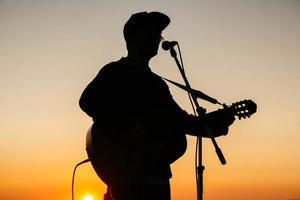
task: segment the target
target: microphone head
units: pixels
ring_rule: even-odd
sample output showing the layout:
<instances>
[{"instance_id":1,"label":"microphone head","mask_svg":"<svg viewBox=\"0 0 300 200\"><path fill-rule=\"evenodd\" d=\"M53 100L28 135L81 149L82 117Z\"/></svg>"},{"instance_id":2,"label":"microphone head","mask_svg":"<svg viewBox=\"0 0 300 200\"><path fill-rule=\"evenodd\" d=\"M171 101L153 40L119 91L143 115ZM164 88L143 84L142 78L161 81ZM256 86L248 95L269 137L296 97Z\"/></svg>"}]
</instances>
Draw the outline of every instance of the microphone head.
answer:
<instances>
[{"instance_id":1,"label":"microphone head","mask_svg":"<svg viewBox=\"0 0 300 200\"><path fill-rule=\"evenodd\" d=\"M179 43L176 41L164 41L161 46L162 46L162 49L166 50L166 51L171 49L172 48Z\"/></svg>"}]
</instances>

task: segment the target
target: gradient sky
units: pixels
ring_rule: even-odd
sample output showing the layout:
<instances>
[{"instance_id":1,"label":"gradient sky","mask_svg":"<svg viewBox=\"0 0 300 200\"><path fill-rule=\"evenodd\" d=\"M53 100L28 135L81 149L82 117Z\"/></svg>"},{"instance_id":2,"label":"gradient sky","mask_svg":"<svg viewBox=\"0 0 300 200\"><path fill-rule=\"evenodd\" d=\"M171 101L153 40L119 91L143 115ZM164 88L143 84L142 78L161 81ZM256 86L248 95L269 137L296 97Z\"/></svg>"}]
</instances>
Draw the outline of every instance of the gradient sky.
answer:
<instances>
[{"instance_id":1,"label":"gradient sky","mask_svg":"<svg viewBox=\"0 0 300 200\"><path fill-rule=\"evenodd\" d=\"M227 159L228 164L221 167L209 140L204 140L204 164L206 168L204 176L204 200L288 200L300 198L300 39L300 1L282 0L221 1L179 0L139 1L87 0L83 1L59 0L18 0L0 0L0 89L1 93L0 106L0 159L0 200L34 200L38 199L51 200L55 199L64 200L71 199L71 182L72 170L76 163L86 158L85 147L85 134L92 121L79 109L78 100L84 87L90 82L103 65L126 55L126 49L122 34L123 25L132 13L140 11L162 11L171 17L171 25L162 33L165 39L179 41L184 58L187 75L192 86L228 104L245 99L253 99L258 105L258 112L250 119L238 121L231 127L228 136L217 139ZM172 192L173 200L196 200L194 165L195 139L190 136L187 153L173 165ZM98 178L89 163L78 169L76 180L76 194L78 200L88 193L95 195L97 200L101 200L105 186ZM152 70L161 75L182 82L178 71L168 52L161 51L151 62ZM173 96L181 107L191 112L186 94L170 85ZM210 111L219 107L198 101Z\"/></svg>"}]
</instances>

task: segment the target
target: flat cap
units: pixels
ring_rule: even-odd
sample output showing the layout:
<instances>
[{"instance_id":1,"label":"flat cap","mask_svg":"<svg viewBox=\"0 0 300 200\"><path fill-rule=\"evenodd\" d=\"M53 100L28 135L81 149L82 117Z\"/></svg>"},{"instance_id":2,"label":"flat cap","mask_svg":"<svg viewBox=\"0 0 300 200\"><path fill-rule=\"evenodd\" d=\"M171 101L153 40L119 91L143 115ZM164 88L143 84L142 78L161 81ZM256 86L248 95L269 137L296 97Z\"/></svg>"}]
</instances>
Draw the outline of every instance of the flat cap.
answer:
<instances>
[{"instance_id":1,"label":"flat cap","mask_svg":"<svg viewBox=\"0 0 300 200\"><path fill-rule=\"evenodd\" d=\"M131 37L133 36L135 32L141 28L145 28L147 27L153 29L155 29L161 32L163 30L168 26L170 22L170 18L166 15L162 13L158 12L140 12L132 15L129 19L125 24L123 30L124 37L126 41Z\"/></svg>"}]
</instances>

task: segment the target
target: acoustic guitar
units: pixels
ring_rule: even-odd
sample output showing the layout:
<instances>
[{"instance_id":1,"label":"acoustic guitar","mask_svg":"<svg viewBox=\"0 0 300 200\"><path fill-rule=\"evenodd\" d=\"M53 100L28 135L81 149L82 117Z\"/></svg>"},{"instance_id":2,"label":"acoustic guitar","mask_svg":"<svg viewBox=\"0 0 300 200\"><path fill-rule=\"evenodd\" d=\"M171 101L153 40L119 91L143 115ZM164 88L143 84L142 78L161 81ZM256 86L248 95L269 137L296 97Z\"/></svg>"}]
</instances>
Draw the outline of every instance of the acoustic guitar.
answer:
<instances>
[{"instance_id":1,"label":"acoustic guitar","mask_svg":"<svg viewBox=\"0 0 300 200\"><path fill-rule=\"evenodd\" d=\"M95 170L98 175L106 184L110 184L110 176L118 174L119 178L123 172L124 168L123 163L131 164L131 161L128 161L127 154L126 143L125 147L118 144L117 142L113 141L103 134L100 140L95 144L93 144L92 131L92 126L87 130L86 141L86 149L90 160ZM257 105L251 100L244 100L232 104L229 106L223 104L223 108L206 114L207 116L215 112L226 112L241 119L249 118L255 113L257 109ZM184 151L179 152L175 153L177 157L175 160L183 154L186 148L182 146L187 144L186 143L184 134L175 134L175 139L172 138L170 142L176 143L169 146L177 146L182 149L184 148ZM139 148L141 149L143 156L145 151L141 148L146 148L143 144L139 144ZM160 151L156 150L154 154L158 152L162 156L165 152L165 148ZM167 143L165 144L157 144L163 147L168 145ZM157 157L157 155L153 155L153 157ZM133 152L137 154L140 152ZM125 166L125 168L131 168L126 166Z\"/></svg>"}]
</instances>

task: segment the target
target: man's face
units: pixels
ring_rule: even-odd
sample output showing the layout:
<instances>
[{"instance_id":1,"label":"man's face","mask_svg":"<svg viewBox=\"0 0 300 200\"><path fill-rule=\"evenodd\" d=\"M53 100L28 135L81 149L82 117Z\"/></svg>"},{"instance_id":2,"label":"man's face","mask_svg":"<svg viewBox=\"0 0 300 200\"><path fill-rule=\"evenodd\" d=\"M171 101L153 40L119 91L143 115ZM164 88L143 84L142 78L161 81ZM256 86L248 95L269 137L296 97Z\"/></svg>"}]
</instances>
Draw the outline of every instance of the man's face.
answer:
<instances>
[{"instance_id":1,"label":"man's face","mask_svg":"<svg viewBox=\"0 0 300 200\"><path fill-rule=\"evenodd\" d=\"M141 29L136 32L136 35L133 40L134 46L136 47L135 49L140 52L139 53L144 55L150 58L154 57L157 54L160 42L162 38L161 36L161 32L156 30L157 29L151 29L150 27L146 27L146 28Z\"/></svg>"}]
</instances>

